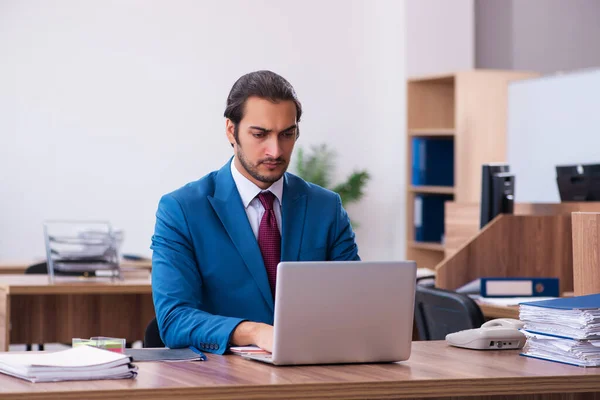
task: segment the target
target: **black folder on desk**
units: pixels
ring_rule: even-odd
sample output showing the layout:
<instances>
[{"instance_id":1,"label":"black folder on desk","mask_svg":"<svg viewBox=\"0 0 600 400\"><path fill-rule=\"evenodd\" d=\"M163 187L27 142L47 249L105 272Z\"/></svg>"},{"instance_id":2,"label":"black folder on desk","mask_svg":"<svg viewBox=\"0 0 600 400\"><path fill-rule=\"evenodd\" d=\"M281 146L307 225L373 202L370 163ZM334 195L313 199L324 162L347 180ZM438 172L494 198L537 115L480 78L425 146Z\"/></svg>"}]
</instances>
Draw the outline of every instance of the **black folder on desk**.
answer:
<instances>
[{"instance_id":1,"label":"black folder on desk","mask_svg":"<svg viewBox=\"0 0 600 400\"><path fill-rule=\"evenodd\" d=\"M125 349L125 354L133 358L133 362L154 361L168 361L172 362L183 361L202 361L206 360L205 355L200 352L197 352L189 348L176 349L162 348L143 348L141 349Z\"/></svg>"}]
</instances>

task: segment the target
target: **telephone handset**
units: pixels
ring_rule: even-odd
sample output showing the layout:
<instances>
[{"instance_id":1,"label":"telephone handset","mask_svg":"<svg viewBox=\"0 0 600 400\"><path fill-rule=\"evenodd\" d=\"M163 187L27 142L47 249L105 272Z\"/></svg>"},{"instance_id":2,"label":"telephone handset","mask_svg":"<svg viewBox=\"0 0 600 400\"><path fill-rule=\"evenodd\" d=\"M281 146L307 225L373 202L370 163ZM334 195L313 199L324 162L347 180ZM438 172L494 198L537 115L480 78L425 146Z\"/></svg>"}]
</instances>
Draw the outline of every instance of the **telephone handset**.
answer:
<instances>
[{"instance_id":1,"label":"telephone handset","mask_svg":"<svg viewBox=\"0 0 600 400\"><path fill-rule=\"evenodd\" d=\"M460 331L446 335L446 342L452 346L482 350L515 349L519 349L524 346L526 339L525 335L518 330L524 327L523 321L507 318L501 318L486 322L479 328Z\"/></svg>"},{"instance_id":2,"label":"telephone handset","mask_svg":"<svg viewBox=\"0 0 600 400\"><path fill-rule=\"evenodd\" d=\"M481 328L499 327L503 327L517 329L522 329L525 323L517 319L507 318L500 318L498 319L490 320L481 325Z\"/></svg>"}]
</instances>

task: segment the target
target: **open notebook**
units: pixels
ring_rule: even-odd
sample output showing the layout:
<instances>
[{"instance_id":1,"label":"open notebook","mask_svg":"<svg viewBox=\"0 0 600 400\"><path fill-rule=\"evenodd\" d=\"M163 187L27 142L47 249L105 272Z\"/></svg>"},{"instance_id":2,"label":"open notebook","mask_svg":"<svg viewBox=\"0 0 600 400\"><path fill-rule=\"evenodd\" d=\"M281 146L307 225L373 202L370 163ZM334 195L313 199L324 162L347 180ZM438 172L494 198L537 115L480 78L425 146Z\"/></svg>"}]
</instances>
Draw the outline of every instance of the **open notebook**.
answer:
<instances>
[{"instance_id":1,"label":"open notebook","mask_svg":"<svg viewBox=\"0 0 600 400\"><path fill-rule=\"evenodd\" d=\"M54 352L4 353L0 353L0 372L33 382L44 382L78 380L121 379L134 378L137 374L137 367L131 364L131 357L122 354L87 346L80 346L66 350Z\"/></svg>"}]
</instances>

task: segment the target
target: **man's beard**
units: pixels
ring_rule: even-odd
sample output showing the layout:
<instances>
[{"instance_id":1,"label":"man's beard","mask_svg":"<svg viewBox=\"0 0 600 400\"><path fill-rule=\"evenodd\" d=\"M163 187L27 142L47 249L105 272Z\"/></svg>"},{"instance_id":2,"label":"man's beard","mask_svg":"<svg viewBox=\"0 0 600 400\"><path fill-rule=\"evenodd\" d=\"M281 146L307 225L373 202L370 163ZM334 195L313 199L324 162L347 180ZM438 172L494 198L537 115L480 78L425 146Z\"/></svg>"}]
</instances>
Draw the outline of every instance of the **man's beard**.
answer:
<instances>
[{"instance_id":1,"label":"man's beard","mask_svg":"<svg viewBox=\"0 0 600 400\"><path fill-rule=\"evenodd\" d=\"M240 145L238 144L237 156L242 166L252 177L258 181L265 183L273 183L279 180L287 170L287 165L285 165L284 170L277 176L267 176L260 174L257 167L264 162L278 162L282 164L285 164L284 160L280 157L276 159L272 158L266 158L258 162L256 166L252 166L245 158L243 151Z\"/></svg>"}]
</instances>

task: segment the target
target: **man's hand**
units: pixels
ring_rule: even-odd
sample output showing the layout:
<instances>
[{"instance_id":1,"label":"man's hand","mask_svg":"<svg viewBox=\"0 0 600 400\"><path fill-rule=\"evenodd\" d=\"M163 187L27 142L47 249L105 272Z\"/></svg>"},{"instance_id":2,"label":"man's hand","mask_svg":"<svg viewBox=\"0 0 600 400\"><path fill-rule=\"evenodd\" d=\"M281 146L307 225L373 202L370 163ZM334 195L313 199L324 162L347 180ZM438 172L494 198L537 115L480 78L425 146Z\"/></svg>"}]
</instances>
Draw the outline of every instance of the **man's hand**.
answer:
<instances>
[{"instance_id":1,"label":"man's hand","mask_svg":"<svg viewBox=\"0 0 600 400\"><path fill-rule=\"evenodd\" d=\"M273 347L273 326L266 324L259 324L255 333L255 339L254 344L262 349L272 353Z\"/></svg>"},{"instance_id":2,"label":"man's hand","mask_svg":"<svg viewBox=\"0 0 600 400\"><path fill-rule=\"evenodd\" d=\"M237 346L255 345L268 352L272 352L273 344L273 326L267 324L244 321L237 326L232 335L232 343Z\"/></svg>"}]
</instances>

